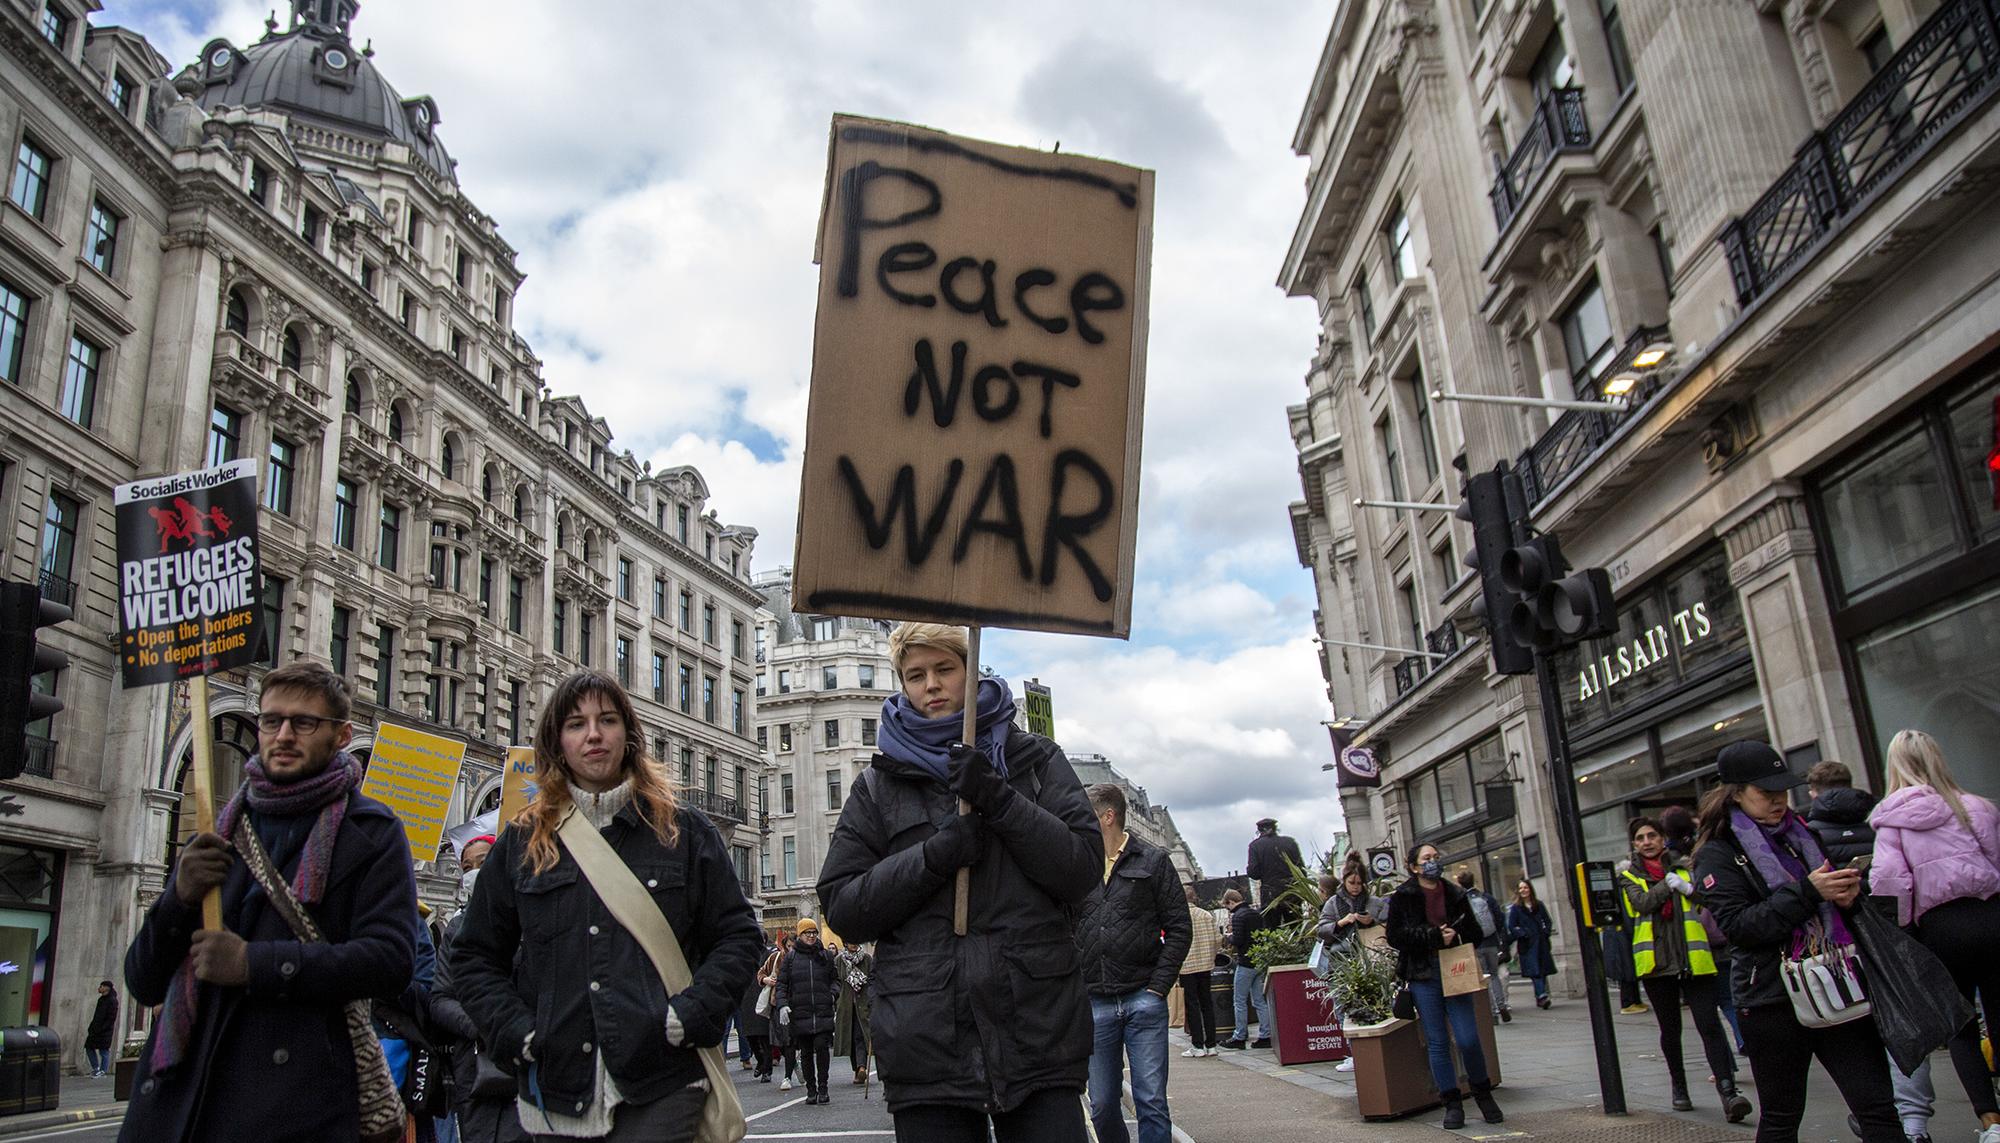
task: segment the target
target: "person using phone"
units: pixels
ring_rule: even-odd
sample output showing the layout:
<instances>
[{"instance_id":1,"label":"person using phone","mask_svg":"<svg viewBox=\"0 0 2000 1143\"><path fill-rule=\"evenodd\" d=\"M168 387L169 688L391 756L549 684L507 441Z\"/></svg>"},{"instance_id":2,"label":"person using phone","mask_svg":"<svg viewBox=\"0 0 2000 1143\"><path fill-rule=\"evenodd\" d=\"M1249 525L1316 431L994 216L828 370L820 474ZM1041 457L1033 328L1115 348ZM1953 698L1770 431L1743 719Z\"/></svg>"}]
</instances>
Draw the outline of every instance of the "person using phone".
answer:
<instances>
[{"instance_id":1,"label":"person using phone","mask_svg":"<svg viewBox=\"0 0 2000 1143\"><path fill-rule=\"evenodd\" d=\"M1408 982L1423 1027L1430 1066L1446 1112L1441 1126L1453 1129L1464 1127L1463 1093L1458 1085L1458 1069L1450 1056L1453 1043L1457 1047L1475 1102L1487 1123L1503 1123L1504 1115L1492 1093L1492 1083L1478 1034L1475 993L1445 996L1439 952L1460 945L1475 945L1484 935L1464 891L1445 877L1436 845L1424 844L1410 848L1406 859L1411 877L1391 895L1385 927L1388 941L1399 953L1399 977Z\"/></svg>"}]
</instances>

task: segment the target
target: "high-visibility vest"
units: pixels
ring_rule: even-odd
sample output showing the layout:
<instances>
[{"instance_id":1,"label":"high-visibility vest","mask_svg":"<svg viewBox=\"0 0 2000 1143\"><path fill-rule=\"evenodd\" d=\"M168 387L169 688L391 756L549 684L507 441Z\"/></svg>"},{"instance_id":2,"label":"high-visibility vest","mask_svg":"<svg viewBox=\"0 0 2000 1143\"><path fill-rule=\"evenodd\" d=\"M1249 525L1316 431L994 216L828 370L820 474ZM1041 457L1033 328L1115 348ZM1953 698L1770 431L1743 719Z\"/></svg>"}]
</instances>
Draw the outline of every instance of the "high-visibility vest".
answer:
<instances>
[{"instance_id":1,"label":"high-visibility vest","mask_svg":"<svg viewBox=\"0 0 2000 1143\"><path fill-rule=\"evenodd\" d=\"M1677 892L1669 896L1683 929L1687 953L1687 971L1693 975L1712 975L1717 971L1705 928L1698 917L1690 914L1685 899ZM1654 923L1657 918L1654 914L1639 915L1629 894L1621 894L1628 919L1632 922L1632 947L1635 975L1645 977L1652 973L1656 962ZM1622 874L1643 891L1652 887L1642 876L1628 868Z\"/></svg>"}]
</instances>

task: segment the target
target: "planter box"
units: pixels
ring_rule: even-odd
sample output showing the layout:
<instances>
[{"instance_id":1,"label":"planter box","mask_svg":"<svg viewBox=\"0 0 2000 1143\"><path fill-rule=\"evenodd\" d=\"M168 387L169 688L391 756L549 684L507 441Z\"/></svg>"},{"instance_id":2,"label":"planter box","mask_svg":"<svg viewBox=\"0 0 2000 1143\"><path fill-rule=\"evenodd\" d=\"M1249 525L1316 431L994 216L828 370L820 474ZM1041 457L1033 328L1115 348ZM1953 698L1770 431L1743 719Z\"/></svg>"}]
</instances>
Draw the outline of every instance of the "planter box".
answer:
<instances>
[{"instance_id":1,"label":"planter box","mask_svg":"<svg viewBox=\"0 0 2000 1143\"><path fill-rule=\"evenodd\" d=\"M1329 987L1307 966L1274 966L1268 973L1276 1032L1275 1045L1278 1062L1282 1065L1342 1060L1349 1056L1350 1049L1334 1011L1334 1003Z\"/></svg>"},{"instance_id":2,"label":"planter box","mask_svg":"<svg viewBox=\"0 0 2000 1143\"><path fill-rule=\"evenodd\" d=\"M1427 1046L1419 1023L1399 1020L1380 1025L1351 1027L1344 1031L1354 1059L1358 1106L1363 1118L1372 1121L1395 1119L1441 1105L1441 1097L1431 1077ZM1497 1088L1502 1080L1490 1008L1483 993L1474 997L1477 1029L1491 1081ZM1470 1091L1455 1045L1452 1054L1457 1067L1460 1091Z\"/></svg>"}]
</instances>

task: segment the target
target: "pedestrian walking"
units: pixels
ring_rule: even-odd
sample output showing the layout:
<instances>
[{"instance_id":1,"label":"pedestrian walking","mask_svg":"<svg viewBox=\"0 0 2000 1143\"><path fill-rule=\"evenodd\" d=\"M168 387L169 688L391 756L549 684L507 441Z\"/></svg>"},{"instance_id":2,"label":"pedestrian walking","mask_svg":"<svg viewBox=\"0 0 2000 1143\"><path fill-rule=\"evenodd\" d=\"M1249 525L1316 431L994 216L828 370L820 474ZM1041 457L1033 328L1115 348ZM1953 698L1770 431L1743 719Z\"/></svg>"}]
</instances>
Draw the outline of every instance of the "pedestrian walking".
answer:
<instances>
[{"instance_id":1,"label":"pedestrian walking","mask_svg":"<svg viewBox=\"0 0 2000 1143\"><path fill-rule=\"evenodd\" d=\"M1102 880L1102 837L1081 784L1056 743L1013 726L1014 703L1003 679L967 680L965 630L938 624L906 623L892 634L889 654L901 688L884 702L878 753L856 781L840 815L816 884L826 920L849 940L877 942L870 1032L898 1140L926 1143L972 1143L996 1135L1000 1143L1079 1143L1086 1135L1082 1101L1092 1044L1091 1014L1071 930L1071 913ZM970 869L965 936L954 935L954 886L959 869ZM960 743L968 700L976 710L976 743ZM974 812L958 813L961 797Z\"/></svg>"},{"instance_id":2,"label":"pedestrian walking","mask_svg":"<svg viewBox=\"0 0 2000 1143\"><path fill-rule=\"evenodd\" d=\"M1360 944L1364 932L1378 929L1386 914L1387 900L1370 894L1367 872L1358 854L1350 854L1337 887L1329 889L1325 883L1328 879L1322 876L1322 891L1326 894L1316 934L1330 949L1350 949ZM1350 1055L1335 1066L1337 1073L1354 1071L1354 1057Z\"/></svg>"},{"instance_id":3,"label":"pedestrian walking","mask_svg":"<svg viewBox=\"0 0 2000 1143\"><path fill-rule=\"evenodd\" d=\"M1246 874L1258 882L1260 906L1267 928L1297 921L1300 915L1299 907L1291 901L1280 902L1279 898L1292 886L1292 869L1305 867L1298 843L1293 838L1279 834L1277 820L1265 817L1256 823L1257 835L1248 846Z\"/></svg>"},{"instance_id":4,"label":"pedestrian walking","mask_svg":"<svg viewBox=\"0 0 2000 1143\"><path fill-rule=\"evenodd\" d=\"M695 1049L721 1045L727 1020L753 973L762 938L720 834L704 815L678 802L661 766L643 752L643 730L623 688L608 675L585 669L560 681L545 703L534 739L537 798L502 832L481 870L451 955L456 994L493 1053L517 1078L516 1111L531 1135L608 1140L691 1141L708 1097L705 1065ZM597 877L635 877L662 914L693 972L692 982L671 996L642 940L614 918ZM594 876L559 833L571 817L600 834L619 867Z\"/></svg>"},{"instance_id":5,"label":"pedestrian walking","mask_svg":"<svg viewBox=\"0 0 2000 1143\"><path fill-rule=\"evenodd\" d=\"M854 1085L864 1085L868 1080L871 1049L869 1025L871 1011L870 984L874 969L872 945L862 944L836 950L836 959L840 981L833 1052L850 1060Z\"/></svg>"},{"instance_id":6,"label":"pedestrian walking","mask_svg":"<svg viewBox=\"0 0 2000 1143\"><path fill-rule=\"evenodd\" d=\"M102 1078L110 1073L110 1060L109 1053L115 1033L118 1008L118 998L112 980L100 981L93 1015L87 1029L84 1045L91 1069L91 1078Z\"/></svg>"},{"instance_id":7,"label":"pedestrian walking","mask_svg":"<svg viewBox=\"0 0 2000 1143\"><path fill-rule=\"evenodd\" d=\"M1089 1072L1091 1117L1099 1143L1128 1143L1122 1104L1127 1060L1140 1143L1172 1143L1172 1128L1166 1093L1168 1070L1168 993L1174 985L1190 946L1192 929L1183 885L1165 850L1132 836L1125 828L1128 805L1123 789L1113 784L1097 784L1087 790L1102 835L1105 858L1103 883L1086 897L1078 920L1077 937L1092 1009L1094 1040Z\"/></svg>"},{"instance_id":8,"label":"pedestrian walking","mask_svg":"<svg viewBox=\"0 0 2000 1143\"><path fill-rule=\"evenodd\" d=\"M1988 1030L2000 1029L2000 959L1994 956L1995 936L2000 933L2000 811L1988 800L1965 791L1955 780L1935 739L1923 731L1906 729L1893 736L1887 754L1887 794L1869 818L1876 835L1868 881L1875 895L1895 899L1899 924L1915 924L1915 936L1944 963L1967 1002L1982 1004ZM1979 1143L2000 1143L2000 1105L1996 1105L1993 1077L1981 1050L1979 1022L1975 1016L1949 1043L1951 1059L1981 1125Z\"/></svg>"},{"instance_id":9,"label":"pedestrian walking","mask_svg":"<svg viewBox=\"0 0 2000 1143\"><path fill-rule=\"evenodd\" d=\"M348 1001L397 995L410 983L415 964L417 900L404 827L387 807L358 793L362 766L345 748L352 736L348 684L323 666L297 661L266 674L259 697L258 752L243 765L244 782L217 817L217 832L198 834L185 846L125 958L126 990L138 1004L161 1007L138 1064L119 1138L127 1143L183 1143L251 1137L281 1143L359 1138L363 1097L374 1111L398 1102L382 1064L360 1073L345 1011ZM323 940L303 944L274 902L274 889L307 909ZM221 889L222 929L202 929L202 901L211 889ZM272 884L267 888L249 866L253 859ZM380 1078L364 1088L356 1074Z\"/></svg>"},{"instance_id":10,"label":"pedestrian walking","mask_svg":"<svg viewBox=\"0 0 2000 1143\"><path fill-rule=\"evenodd\" d=\"M1505 922L1508 935L1517 945L1516 961L1520 974L1530 979L1537 1008L1546 1010L1553 1006L1547 980L1557 971L1552 949L1553 922L1548 909L1539 901L1531 881L1524 878L1517 883L1514 899L1508 908Z\"/></svg>"},{"instance_id":11,"label":"pedestrian walking","mask_svg":"<svg viewBox=\"0 0 2000 1143\"><path fill-rule=\"evenodd\" d=\"M1467 895L1469 906L1483 934L1475 946L1476 955L1487 984L1492 1015L1499 1022L1511 1022L1511 1011L1507 995L1507 984L1503 966L1505 937L1504 916L1496 900L1489 894L1478 888L1473 874L1468 870L1459 872L1457 879L1459 886Z\"/></svg>"},{"instance_id":12,"label":"pedestrian walking","mask_svg":"<svg viewBox=\"0 0 2000 1143\"><path fill-rule=\"evenodd\" d=\"M1211 985L1222 942L1220 929L1211 913L1197 903L1196 891L1192 885L1184 885L1190 927L1190 946L1180 968L1179 980L1184 999L1184 1029L1192 1045L1182 1053L1184 1058L1218 1056L1218 1032L1214 1010Z\"/></svg>"},{"instance_id":13,"label":"pedestrian walking","mask_svg":"<svg viewBox=\"0 0 2000 1143\"><path fill-rule=\"evenodd\" d=\"M775 1063L781 1058L783 1065L783 1073L779 1087L783 1091L792 1091L797 1065L797 1054L791 1027L776 1020L776 1004L772 1003L767 1007L768 1029ZM777 948L768 954L758 973L757 982L775 991L778 971L792 947L794 937L789 933L779 933Z\"/></svg>"},{"instance_id":14,"label":"pedestrian walking","mask_svg":"<svg viewBox=\"0 0 2000 1143\"><path fill-rule=\"evenodd\" d=\"M1257 931L1264 927L1264 918L1257 908L1246 901L1239 890L1232 888L1225 892L1222 903L1229 911L1229 947L1233 969L1232 986L1233 1024L1232 1035L1219 1046L1226 1049L1269 1048L1275 1026L1271 1017L1265 976L1247 957ZM1249 1040L1249 1017L1252 1007L1256 1012L1258 1034L1255 1040Z\"/></svg>"},{"instance_id":15,"label":"pedestrian walking","mask_svg":"<svg viewBox=\"0 0 2000 1143\"><path fill-rule=\"evenodd\" d=\"M737 1009L737 1022L747 1039L751 1052L753 1077L759 1082L769 1082L772 1070L772 1051L770 1043L770 1007L763 979L766 970L761 966L746 989ZM766 941L763 945L764 962L774 968L775 946ZM760 999L763 1003L763 1011L758 1011Z\"/></svg>"},{"instance_id":16,"label":"pedestrian walking","mask_svg":"<svg viewBox=\"0 0 2000 1143\"><path fill-rule=\"evenodd\" d=\"M1641 816L1628 822L1629 857L1617 865L1625 917L1632 935L1634 966L1659 1027L1661 1052L1669 1072L1672 1107L1676 1110L1693 1110L1685 1071L1681 1031L1681 1005L1685 1001L1703 1047L1728 1122L1741 1122L1754 1108L1736 1088L1734 1057L1717 1011L1713 983L1717 970L1705 928L1698 913L1699 902L1687 867L1667 853L1665 833L1654 819Z\"/></svg>"},{"instance_id":17,"label":"pedestrian walking","mask_svg":"<svg viewBox=\"0 0 2000 1143\"><path fill-rule=\"evenodd\" d=\"M1750 739L1727 744L1717 755L1717 784L1704 796L1698 815L1699 838L1693 878L1734 949L1732 981L1752 1073L1762 1106L1757 1133L1758 1143L1795 1143L1803 1116L1809 1070L1815 1057L1830 1074L1858 1123L1863 1143L1904 1143L1893 1100L1885 1049L1871 1016L1817 1029L1800 1025L1781 980L1780 961L1810 944L1836 948L1854 943L1840 910L1853 907L1862 889L1859 871L1831 867L1803 818L1789 808L1786 792L1802 784L1770 745Z\"/></svg>"},{"instance_id":18,"label":"pedestrian walking","mask_svg":"<svg viewBox=\"0 0 2000 1143\"><path fill-rule=\"evenodd\" d=\"M1729 1026L1734 1053L1741 1054L1744 1049L1731 983L1732 957L1729 940L1704 903L1695 910L1707 934L1711 955L1717 967L1713 979L1718 1011ZM1666 838L1666 852L1680 865L1692 871L1697 834L1694 812L1689 807L1676 804L1664 808L1658 816L1659 825Z\"/></svg>"},{"instance_id":19,"label":"pedestrian walking","mask_svg":"<svg viewBox=\"0 0 2000 1143\"><path fill-rule=\"evenodd\" d=\"M1807 790L1812 803L1804 815L1829 862L1838 867L1858 866L1864 870L1864 881L1873 858L1876 831L1868 819L1878 803L1873 794L1853 788L1851 769L1838 761L1822 760L1807 772ZM1896 1108L1906 1136L1913 1143L1930 1143L1929 1124L1935 1109L1935 1095L1929 1057L1907 1076L1891 1061L1890 1076ZM1898 901L1891 895L1863 899L1868 907L1882 908L1893 917Z\"/></svg>"},{"instance_id":20,"label":"pedestrian walking","mask_svg":"<svg viewBox=\"0 0 2000 1143\"><path fill-rule=\"evenodd\" d=\"M1492 1084L1477 1029L1475 993L1445 996L1439 955L1442 950L1477 941L1484 936L1464 890L1444 878L1437 847L1428 844L1412 847L1406 858L1410 877L1391 894L1386 925L1389 943L1399 951L1399 975L1409 986L1422 1025L1433 1078L1444 1104L1443 1128L1456 1129L1465 1126L1463 1098L1451 1049L1455 1043L1472 1096L1486 1123L1503 1123L1504 1115L1492 1093Z\"/></svg>"},{"instance_id":21,"label":"pedestrian walking","mask_svg":"<svg viewBox=\"0 0 2000 1143\"><path fill-rule=\"evenodd\" d=\"M800 920L790 954L783 958L777 970L772 1004L776 1022L788 1028L800 1062L808 1104L830 1104L828 1077L840 974L832 953L822 944L817 923L811 918Z\"/></svg>"}]
</instances>

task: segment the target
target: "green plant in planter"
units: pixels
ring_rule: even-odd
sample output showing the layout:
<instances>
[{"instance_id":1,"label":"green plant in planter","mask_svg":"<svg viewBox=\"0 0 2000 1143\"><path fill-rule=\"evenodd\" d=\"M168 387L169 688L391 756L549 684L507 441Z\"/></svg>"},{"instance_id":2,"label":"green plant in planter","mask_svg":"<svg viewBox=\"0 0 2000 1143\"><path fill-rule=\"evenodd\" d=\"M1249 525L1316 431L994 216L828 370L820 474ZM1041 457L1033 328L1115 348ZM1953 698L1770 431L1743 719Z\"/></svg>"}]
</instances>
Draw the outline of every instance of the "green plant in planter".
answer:
<instances>
[{"instance_id":1,"label":"green plant in planter","mask_svg":"<svg viewBox=\"0 0 2000 1143\"><path fill-rule=\"evenodd\" d=\"M1357 1026L1383 1023L1391 1018L1393 1001L1396 992L1395 965L1392 957L1356 941L1336 949L1330 958L1328 974L1325 979L1345 1024Z\"/></svg>"},{"instance_id":2,"label":"green plant in planter","mask_svg":"<svg viewBox=\"0 0 2000 1143\"><path fill-rule=\"evenodd\" d=\"M1288 965L1301 965L1306 963L1314 940L1293 926L1260 929L1255 935L1247 954L1249 962L1258 969L1267 971L1272 967Z\"/></svg>"}]
</instances>

